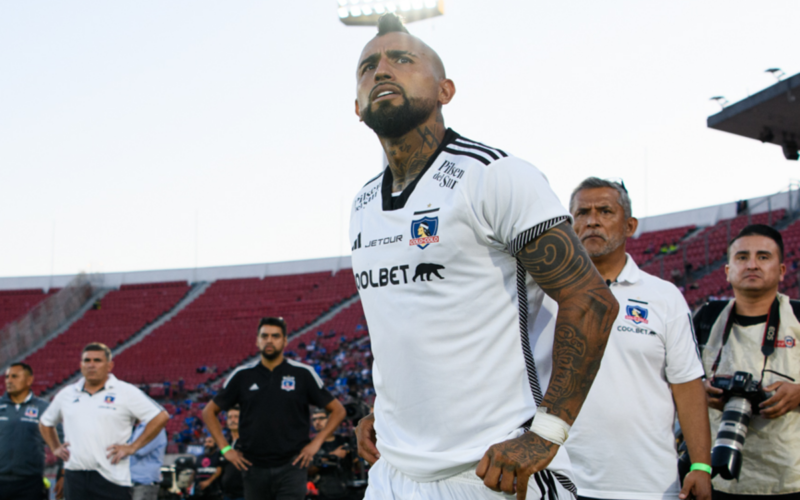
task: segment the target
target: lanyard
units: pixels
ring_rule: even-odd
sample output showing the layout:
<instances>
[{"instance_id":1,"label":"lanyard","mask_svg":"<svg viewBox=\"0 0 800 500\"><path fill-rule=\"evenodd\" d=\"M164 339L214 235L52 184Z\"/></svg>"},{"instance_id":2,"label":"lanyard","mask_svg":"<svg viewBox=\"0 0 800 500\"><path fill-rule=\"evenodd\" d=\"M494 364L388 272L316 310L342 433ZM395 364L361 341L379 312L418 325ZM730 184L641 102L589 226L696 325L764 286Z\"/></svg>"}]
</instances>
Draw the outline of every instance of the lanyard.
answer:
<instances>
[{"instance_id":1,"label":"lanyard","mask_svg":"<svg viewBox=\"0 0 800 500\"><path fill-rule=\"evenodd\" d=\"M777 341L777 336L779 324L779 301L776 297L768 313L763 337L761 351L764 356L764 365L762 369L760 382L763 381L763 376L766 368L767 358L774 352ZM730 310L723 335L722 345L719 351L711 370L713 376L717 369L721 358L722 352L730 336L733 325L735 306L735 302Z\"/></svg>"}]
</instances>

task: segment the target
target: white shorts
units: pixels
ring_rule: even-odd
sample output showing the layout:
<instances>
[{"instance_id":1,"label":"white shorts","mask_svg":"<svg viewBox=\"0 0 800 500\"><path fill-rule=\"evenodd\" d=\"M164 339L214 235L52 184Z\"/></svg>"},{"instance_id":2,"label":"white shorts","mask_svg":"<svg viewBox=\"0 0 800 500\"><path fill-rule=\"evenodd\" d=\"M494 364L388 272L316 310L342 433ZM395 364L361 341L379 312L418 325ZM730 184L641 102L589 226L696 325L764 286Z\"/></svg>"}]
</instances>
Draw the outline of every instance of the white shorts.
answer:
<instances>
[{"instance_id":1,"label":"white shorts","mask_svg":"<svg viewBox=\"0 0 800 500\"><path fill-rule=\"evenodd\" d=\"M482 480L475 473L474 468L443 480L428 482L417 482L403 474L383 460L379 460L369 471L369 483L364 500L505 500L515 499L516 495L493 491L485 486ZM554 473L548 470L543 470L529 478L527 500L575 500L576 496L562 485Z\"/></svg>"}]
</instances>

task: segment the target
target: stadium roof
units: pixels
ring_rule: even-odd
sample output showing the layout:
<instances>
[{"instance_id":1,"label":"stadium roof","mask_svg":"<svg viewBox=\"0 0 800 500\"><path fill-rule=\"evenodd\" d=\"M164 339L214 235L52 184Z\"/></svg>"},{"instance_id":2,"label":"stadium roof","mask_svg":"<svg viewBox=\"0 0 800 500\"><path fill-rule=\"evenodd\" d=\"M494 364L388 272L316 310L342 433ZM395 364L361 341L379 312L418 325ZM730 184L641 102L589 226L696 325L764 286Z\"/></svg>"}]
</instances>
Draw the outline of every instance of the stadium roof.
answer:
<instances>
[{"instance_id":1,"label":"stadium roof","mask_svg":"<svg viewBox=\"0 0 800 500\"><path fill-rule=\"evenodd\" d=\"M707 117L707 127L782 146L786 159L798 160L798 143L800 139L800 73L773 85L758 93L724 108L720 113Z\"/></svg>"}]
</instances>

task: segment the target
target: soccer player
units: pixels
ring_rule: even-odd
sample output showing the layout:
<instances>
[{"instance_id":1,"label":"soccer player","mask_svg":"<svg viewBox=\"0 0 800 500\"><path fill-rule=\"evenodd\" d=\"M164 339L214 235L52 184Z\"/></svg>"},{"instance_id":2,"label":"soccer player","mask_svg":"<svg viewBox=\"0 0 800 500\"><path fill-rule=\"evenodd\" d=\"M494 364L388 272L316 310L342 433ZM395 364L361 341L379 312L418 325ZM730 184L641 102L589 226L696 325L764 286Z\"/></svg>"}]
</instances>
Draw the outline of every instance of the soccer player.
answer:
<instances>
[{"instance_id":1,"label":"soccer player","mask_svg":"<svg viewBox=\"0 0 800 500\"><path fill-rule=\"evenodd\" d=\"M621 307L606 348L602 366L566 446L572 461L581 498L676 500L692 495L696 500L711 500L710 458L711 440L702 378L704 374L693 334L689 309L679 290L672 284L641 271L626 250L626 240L635 233L639 222L632 216L630 196L621 184L592 177L581 182L572 194L570 204L575 230L600 273L608 282ZM673 430L676 411L693 463L681 490Z\"/></svg>"},{"instance_id":2,"label":"soccer player","mask_svg":"<svg viewBox=\"0 0 800 500\"><path fill-rule=\"evenodd\" d=\"M618 305L572 230L569 215L537 168L496 148L472 141L445 127L442 109L455 95L455 87L437 53L419 39L410 35L398 17L389 13L379 20L378 34L365 47L358 61L356 115L377 134L388 159L388 167L359 191L352 207L350 233L353 243L353 270L369 326L374 357L373 376L377 395L374 412L358 424L359 454L372 464L367 500L412 498L466 500L498 497L497 491L516 494L518 498L571 498L575 493L567 454L558 452L592 384ZM540 306L546 293L559 305L557 316ZM380 239L381 245L360 245Z\"/></svg>"}]
</instances>

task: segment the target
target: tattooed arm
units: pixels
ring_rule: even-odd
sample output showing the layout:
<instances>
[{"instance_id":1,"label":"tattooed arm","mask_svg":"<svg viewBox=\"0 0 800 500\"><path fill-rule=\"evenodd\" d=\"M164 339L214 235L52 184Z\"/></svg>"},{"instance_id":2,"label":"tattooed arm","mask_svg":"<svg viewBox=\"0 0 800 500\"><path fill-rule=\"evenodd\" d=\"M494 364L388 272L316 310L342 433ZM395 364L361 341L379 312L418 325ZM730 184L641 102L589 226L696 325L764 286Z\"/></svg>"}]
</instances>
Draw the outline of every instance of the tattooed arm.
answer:
<instances>
[{"instance_id":1,"label":"tattooed arm","mask_svg":"<svg viewBox=\"0 0 800 500\"><path fill-rule=\"evenodd\" d=\"M598 370L612 324L618 312L618 304L598 272L569 224L560 224L544 233L521 250L517 257L545 293L555 300L559 305L553 350L553 369L549 385L542 403L549 413L572 425L580 410ZM494 445L488 450L475 471L492 490L516 493L518 500L526 498L529 475L545 468L555 456L559 446L531 432L527 432L518 438Z\"/></svg>"}]
</instances>

